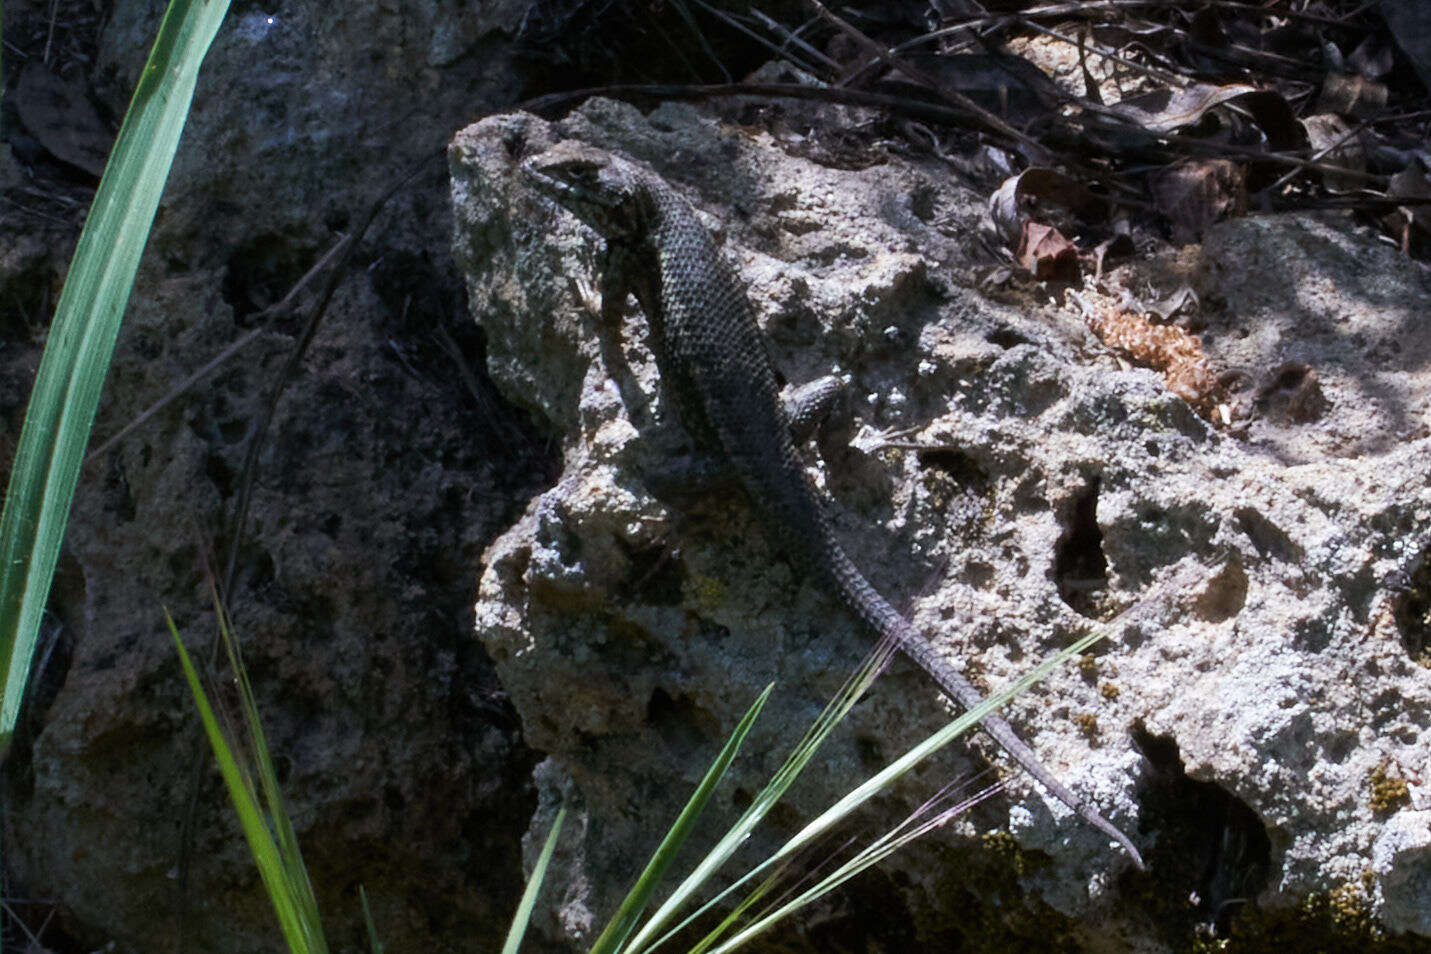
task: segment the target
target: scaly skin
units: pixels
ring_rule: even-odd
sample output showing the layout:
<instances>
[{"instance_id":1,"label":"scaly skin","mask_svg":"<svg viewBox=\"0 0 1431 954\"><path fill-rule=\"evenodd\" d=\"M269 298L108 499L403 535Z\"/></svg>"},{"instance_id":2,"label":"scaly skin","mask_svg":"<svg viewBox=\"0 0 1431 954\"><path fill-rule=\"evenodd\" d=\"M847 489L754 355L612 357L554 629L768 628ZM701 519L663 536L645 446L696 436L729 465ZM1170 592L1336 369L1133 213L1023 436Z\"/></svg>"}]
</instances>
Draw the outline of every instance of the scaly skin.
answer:
<instances>
[{"instance_id":1,"label":"scaly skin","mask_svg":"<svg viewBox=\"0 0 1431 954\"><path fill-rule=\"evenodd\" d=\"M624 158L568 140L524 161L523 176L536 190L578 216L606 240L602 302L608 319L618 318L628 290L634 293L653 329L652 353L682 423L698 441L730 462L763 518L780 538L796 541L800 556L881 639L888 640L933 677L946 694L965 709L982 703L982 695L960 672L952 668L869 583L844 552L797 451L770 357L742 286L688 203L653 172ZM980 724L1036 780L1090 824L1121 844L1140 868L1143 860L1129 838L1060 783L1000 716L991 714Z\"/></svg>"}]
</instances>

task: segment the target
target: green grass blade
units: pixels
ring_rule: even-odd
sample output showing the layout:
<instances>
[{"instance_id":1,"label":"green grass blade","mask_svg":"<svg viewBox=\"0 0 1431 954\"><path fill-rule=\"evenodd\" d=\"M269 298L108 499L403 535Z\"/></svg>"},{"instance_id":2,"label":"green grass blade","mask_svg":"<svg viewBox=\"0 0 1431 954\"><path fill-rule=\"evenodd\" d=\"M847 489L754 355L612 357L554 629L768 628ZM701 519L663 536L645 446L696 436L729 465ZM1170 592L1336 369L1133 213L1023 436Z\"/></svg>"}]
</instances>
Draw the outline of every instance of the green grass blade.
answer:
<instances>
[{"instance_id":1,"label":"green grass blade","mask_svg":"<svg viewBox=\"0 0 1431 954\"><path fill-rule=\"evenodd\" d=\"M736 727L706 774L657 849L616 913L592 947L590 954L611 954L626 942L661 878L691 830L718 782L724 775L774 688L774 683L767 686Z\"/></svg>"},{"instance_id":2,"label":"green grass blade","mask_svg":"<svg viewBox=\"0 0 1431 954\"><path fill-rule=\"evenodd\" d=\"M699 942L688 950L687 954L702 954L724 937L744 918L746 914L775 890L783 873L789 869L789 863L777 866L751 891ZM666 939L664 937L651 946L656 947ZM722 892L721 897L726 896L729 892ZM738 883L744 883L745 879Z\"/></svg>"},{"instance_id":3,"label":"green grass blade","mask_svg":"<svg viewBox=\"0 0 1431 954\"><path fill-rule=\"evenodd\" d=\"M531 914L548 866L555 849L557 842L567 811L566 806L562 806L557 815L532 872L514 917L502 950L502 954L516 954L530 921Z\"/></svg>"},{"instance_id":4,"label":"green grass blade","mask_svg":"<svg viewBox=\"0 0 1431 954\"><path fill-rule=\"evenodd\" d=\"M930 756L975 726L977 722L1046 676L1053 669L1109 634L1106 628L1090 633L1052 656L1000 692L989 695L979 706L965 712L839 800L789 840L777 851L659 937L654 936L673 916L675 894L649 921L632 941L628 952L647 951L664 942L701 914L765 871L784 862L825 834L857 808ZM718 853L730 854L734 849L733 839L743 840L749 828L744 817L689 877L688 882L703 874L713 873ZM750 809L764 804L765 799L783 794L784 788L774 789L778 776L756 799ZM716 939L708 936L696 949L702 950ZM721 928L729 927L730 919L725 919ZM677 893L688 887L684 883ZM741 907L748 907L749 898Z\"/></svg>"},{"instance_id":5,"label":"green grass blade","mask_svg":"<svg viewBox=\"0 0 1431 954\"><path fill-rule=\"evenodd\" d=\"M211 579L211 589L221 637L239 693L240 705L244 719L249 751L246 768L250 778L257 776L264 816L274 837L278 856L282 864L282 883L287 902L297 913L297 926L304 935L304 949L321 954L327 951L316 900L278 781L262 726L255 697L225 610ZM250 780L249 789L255 788Z\"/></svg>"},{"instance_id":6,"label":"green grass blade","mask_svg":"<svg viewBox=\"0 0 1431 954\"><path fill-rule=\"evenodd\" d=\"M661 941L652 941L676 916L678 911L724 864L754 828L776 804L813 756L823 742L875 680L895 650L895 645L880 643L868 654L802 737L786 760L737 821L672 893L635 935L626 951L635 954ZM707 903L662 937L662 941L711 905ZM764 867L760 866L718 895L717 899L724 896Z\"/></svg>"},{"instance_id":7,"label":"green grass blade","mask_svg":"<svg viewBox=\"0 0 1431 954\"><path fill-rule=\"evenodd\" d=\"M384 954L385 946L379 939L372 916L367 896L364 887L360 884L359 889L360 899L364 920L369 941L371 954ZM559 828L561 817L559 814L556 827Z\"/></svg>"},{"instance_id":8,"label":"green grass blade","mask_svg":"<svg viewBox=\"0 0 1431 954\"><path fill-rule=\"evenodd\" d=\"M883 835L798 895L758 918L724 943L712 949L710 945L728 930L734 918L728 918L700 944L691 950L690 954L701 954L709 949L712 954L728 954L790 915L840 886L865 870L879 863L905 846L998 791L1003 786L994 784L952 809L933 813L932 817L908 819L893 831ZM768 882L752 894L748 901L757 900L770 891ZM751 905L743 901L739 910L747 910Z\"/></svg>"},{"instance_id":9,"label":"green grass blade","mask_svg":"<svg viewBox=\"0 0 1431 954\"><path fill-rule=\"evenodd\" d=\"M24 421L0 525L0 757L8 751L83 456L122 315L190 105L200 65L227 10L230 0L171 0L112 151L82 233L61 294Z\"/></svg>"},{"instance_id":10,"label":"green grass blade","mask_svg":"<svg viewBox=\"0 0 1431 954\"><path fill-rule=\"evenodd\" d=\"M260 808L251 778L242 768L225 736L194 667L172 620L166 611L165 616L187 681L243 831L291 952L295 954L317 954L307 943L309 932L302 923L300 910L285 885L285 865L276 842Z\"/></svg>"}]
</instances>

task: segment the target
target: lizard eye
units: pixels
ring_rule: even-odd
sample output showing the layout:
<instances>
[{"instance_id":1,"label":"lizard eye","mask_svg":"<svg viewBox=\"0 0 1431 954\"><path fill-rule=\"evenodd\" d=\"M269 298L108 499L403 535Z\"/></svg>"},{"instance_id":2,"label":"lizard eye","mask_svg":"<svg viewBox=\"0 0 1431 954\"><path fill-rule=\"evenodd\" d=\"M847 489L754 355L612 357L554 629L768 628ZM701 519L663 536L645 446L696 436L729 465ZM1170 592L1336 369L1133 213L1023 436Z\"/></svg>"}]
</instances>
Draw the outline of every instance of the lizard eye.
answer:
<instances>
[{"instance_id":1,"label":"lizard eye","mask_svg":"<svg viewBox=\"0 0 1431 954\"><path fill-rule=\"evenodd\" d=\"M588 164L581 164L569 167L568 174L574 180L584 185L595 186L599 181L601 168Z\"/></svg>"}]
</instances>

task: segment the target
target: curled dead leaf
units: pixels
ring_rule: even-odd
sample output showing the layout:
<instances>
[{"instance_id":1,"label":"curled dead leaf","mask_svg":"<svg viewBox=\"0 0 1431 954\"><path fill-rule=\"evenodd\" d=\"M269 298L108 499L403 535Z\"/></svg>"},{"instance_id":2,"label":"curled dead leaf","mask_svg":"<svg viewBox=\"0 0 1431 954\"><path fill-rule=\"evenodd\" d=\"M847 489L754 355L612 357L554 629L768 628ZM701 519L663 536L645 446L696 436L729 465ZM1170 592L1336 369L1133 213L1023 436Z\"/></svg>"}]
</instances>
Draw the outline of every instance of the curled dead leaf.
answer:
<instances>
[{"instance_id":1,"label":"curled dead leaf","mask_svg":"<svg viewBox=\"0 0 1431 954\"><path fill-rule=\"evenodd\" d=\"M1038 201L1045 201L1078 211L1085 211L1101 206L1101 201L1082 184L1055 170L1044 167L1033 166L1004 181L989 199L989 213L1002 241L1008 246L1022 237L1024 226L1029 217L1028 208Z\"/></svg>"},{"instance_id":2,"label":"curled dead leaf","mask_svg":"<svg viewBox=\"0 0 1431 954\"><path fill-rule=\"evenodd\" d=\"M1126 99L1109 108L1115 113L1147 130L1158 133L1165 133L1197 123L1213 107L1245 95L1259 92L1258 88L1245 84L1233 84L1222 86L1207 84L1196 84L1184 89L1163 89Z\"/></svg>"},{"instance_id":3,"label":"curled dead leaf","mask_svg":"<svg viewBox=\"0 0 1431 954\"><path fill-rule=\"evenodd\" d=\"M1077 248L1054 227L1030 221L1025 224L1017 254L1019 264L1040 280L1072 280L1077 278L1079 269Z\"/></svg>"},{"instance_id":4,"label":"curled dead leaf","mask_svg":"<svg viewBox=\"0 0 1431 954\"><path fill-rule=\"evenodd\" d=\"M1414 161L1392 176L1386 193L1390 198L1424 200L1431 199L1431 178L1418 161ZM1386 216L1383 221L1389 231L1402 237L1403 249L1409 244L1409 231L1413 226L1423 233L1431 233L1431 204L1419 202L1399 207L1396 211Z\"/></svg>"},{"instance_id":5,"label":"curled dead leaf","mask_svg":"<svg viewBox=\"0 0 1431 954\"><path fill-rule=\"evenodd\" d=\"M1365 149L1361 141L1355 136L1352 128L1339 116L1333 113L1319 113L1302 120L1314 156L1319 155L1326 164L1364 172L1367 166ZM1331 191L1346 192L1361 188L1362 180L1331 172L1326 172L1322 174L1323 185Z\"/></svg>"},{"instance_id":6,"label":"curled dead leaf","mask_svg":"<svg viewBox=\"0 0 1431 954\"><path fill-rule=\"evenodd\" d=\"M102 175L113 138L87 96L83 84L61 78L53 73L37 59L32 59L24 67L13 93L13 100L21 121L35 139L55 158L97 177Z\"/></svg>"},{"instance_id":7,"label":"curled dead leaf","mask_svg":"<svg viewBox=\"0 0 1431 954\"><path fill-rule=\"evenodd\" d=\"M1389 92L1385 85L1354 74L1330 73L1324 78L1323 86L1316 107L1317 113L1332 113L1359 118L1370 118L1380 113L1387 103Z\"/></svg>"}]
</instances>

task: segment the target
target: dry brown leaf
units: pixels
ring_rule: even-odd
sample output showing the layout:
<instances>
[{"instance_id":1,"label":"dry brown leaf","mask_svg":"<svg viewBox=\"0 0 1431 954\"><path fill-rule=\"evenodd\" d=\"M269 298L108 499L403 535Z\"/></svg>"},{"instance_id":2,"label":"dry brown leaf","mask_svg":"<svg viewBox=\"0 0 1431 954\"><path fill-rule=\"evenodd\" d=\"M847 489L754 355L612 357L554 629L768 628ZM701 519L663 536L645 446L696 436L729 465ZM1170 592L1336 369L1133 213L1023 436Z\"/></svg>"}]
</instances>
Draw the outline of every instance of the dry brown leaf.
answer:
<instances>
[{"instance_id":1,"label":"dry brown leaf","mask_svg":"<svg viewBox=\"0 0 1431 954\"><path fill-rule=\"evenodd\" d=\"M1101 281L1105 263L1108 259L1129 256L1135 251L1135 245L1129 232L1126 217L1114 219L1114 235L1100 243L1092 250L1095 272L1095 281Z\"/></svg>"},{"instance_id":2,"label":"dry brown leaf","mask_svg":"<svg viewBox=\"0 0 1431 954\"><path fill-rule=\"evenodd\" d=\"M1166 89L1130 98L1109 108L1151 132L1164 133L1197 123L1211 108L1235 98L1259 92L1258 88L1244 84L1233 84L1222 86L1207 84L1197 84L1184 89Z\"/></svg>"},{"instance_id":3,"label":"dry brown leaf","mask_svg":"<svg viewBox=\"0 0 1431 954\"><path fill-rule=\"evenodd\" d=\"M38 142L55 157L97 177L102 175L113 137L88 99L82 84L63 79L50 72L38 59L32 59L21 72L13 97L21 121Z\"/></svg>"},{"instance_id":4,"label":"dry brown leaf","mask_svg":"<svg viewBox=\"0 0 1431 954\"><path fill-rule=\"evenodd\" d=\"M1317 113L1331 113L1360 118L1368 118L1380 113L1387 103L1389 93L1385 85L1353 74L1329 73L1325 78L1316 109Z\"/></svg>"},{"instance_id":5,"label":"dry brown leaf","mask_svg":"<svg viewBox=\"0 0 1431 954\"><path fill-rule=\"evenodd\" d=\"M1017 254L1019 264L1040 280L1072 280L1078 277L1079 268L1077 248L1055 228L1031 221L1025 224Z\"/></svg>"},{"instance_id":6,"label":"dry brown leaf","mask_svg":"<svg viewBox=\"0 0 1431 954\"><path fill-rule=\"evenodd\" d=\"M1313 154L1322 154L1321 161L1327 164L1362 171L1366 170L1366 157L1365 148L1344 120L1334 113L1321 113L1302 119ZM1362 185L1360 180L1336 173L1324 172L1322 176L1323 185L1331 191L1344 192L1358 190Z\"/></svg>"},{"instance_id":7,"label":"dry brown leaf","mask_svg":"<svg viewBox=\"0 0 1431 954\"><path fill-rule=\"evenodd\" d=\"M1169 322L1180 313L1196 311L1200 304L1196 291L1190 285L1184 284L1171 294L1164 298L1152 304L1147 306L1147 310L1158 318L1160 322L1165 324Z\"/></svg>"},{"instance_id":8,"label":"dry brown leaf","mask_svg":"<svg viewBox=\"0 0 1431 954\"><path fill-rule=\"evenodd\" d=\"M1388 197L1397 198L1431 199L1431 179L1417 161L1413 161L1391 177L1387 191ZM1431 205L1420 203L1413 205L1403 206L1384 218L1386 225L1394 233L1405 233L1411 224L1423 232L1431 232Z\"/></svg>"},{"instance_id":9,"label":"dry brown leaf","mask_svg":"<svg viewBox=\"0 0 1431 954\"><path fill-rule=\"evenodd\" d=\"M1004 181L989 199L989 214L1005 244L1010 244L1021 237L1028 214L1027 208L1034 200L1043 200L1076 210L1092 209L1102 202L1082 184L1055 170L1043 167L1033 166Z\"/></svg>"}]
</instances>

